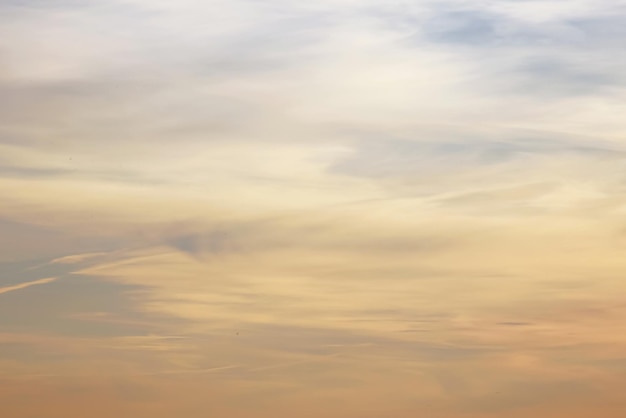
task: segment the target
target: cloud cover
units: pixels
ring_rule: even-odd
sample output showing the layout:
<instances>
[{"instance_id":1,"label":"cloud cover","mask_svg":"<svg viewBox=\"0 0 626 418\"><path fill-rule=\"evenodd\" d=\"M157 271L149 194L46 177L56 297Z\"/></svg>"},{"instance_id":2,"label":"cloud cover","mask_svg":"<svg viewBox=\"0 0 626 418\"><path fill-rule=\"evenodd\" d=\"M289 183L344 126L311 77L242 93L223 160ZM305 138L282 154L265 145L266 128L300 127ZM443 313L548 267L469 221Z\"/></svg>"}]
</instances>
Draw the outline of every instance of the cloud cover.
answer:
<instances>
[{"instance_id":1,"label":"cloud cover","mask_svg":"<svg viewBox=\"0 0 626 418\"><path fill-rule=\"evenodd\" d=\"M4 278L0 395L15 418L37 415L41 410L20 400L39 392L42 407L53 416L91 413L146 416L320 416L392 416L493 417L619 416L623 339L615 332L623 321L624 171L624 5L614 0L536 1L322 0L309 4L280 1L55 1L0 2L0 244ZM57 274L59 279L44 286L33 285Z\"/></svg>"}]
</instances>

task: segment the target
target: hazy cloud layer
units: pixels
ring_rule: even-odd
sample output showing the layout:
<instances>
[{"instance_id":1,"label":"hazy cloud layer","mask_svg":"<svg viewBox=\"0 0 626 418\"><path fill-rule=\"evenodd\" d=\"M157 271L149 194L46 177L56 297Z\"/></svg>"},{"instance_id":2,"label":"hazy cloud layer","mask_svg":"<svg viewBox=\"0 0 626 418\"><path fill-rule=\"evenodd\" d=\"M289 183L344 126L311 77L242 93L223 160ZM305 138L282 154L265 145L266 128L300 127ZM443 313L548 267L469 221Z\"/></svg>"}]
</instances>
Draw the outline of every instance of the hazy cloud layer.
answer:
<instances>
[{"instance_id":1,"label":"hazy cloud layer","mask_svg":"<svg viewBox=\"0 0 626 418\"><path fill-rule=\"evenodd\" d=\"M616 0L492 1L320 0L306 5L282 0L0 1L0 399L11 417L135 416L140 417L319 417L438 416L448 418L622 416L623 357L624 283L626 145L624 141L626 8Z\"/></svg>"}]
</instances>

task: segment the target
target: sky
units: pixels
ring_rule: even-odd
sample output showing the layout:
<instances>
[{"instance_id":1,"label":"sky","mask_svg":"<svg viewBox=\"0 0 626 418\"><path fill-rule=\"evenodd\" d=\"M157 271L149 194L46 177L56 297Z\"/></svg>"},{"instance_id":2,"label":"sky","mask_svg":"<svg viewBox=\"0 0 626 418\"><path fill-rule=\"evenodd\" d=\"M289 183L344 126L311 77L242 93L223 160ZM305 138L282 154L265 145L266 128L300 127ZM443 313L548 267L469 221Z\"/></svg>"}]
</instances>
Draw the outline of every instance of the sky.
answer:
<instances>
[{"instance_id":1,"label":"sky","mask_svg":"<svg viewBox=\"0 0 626 418\"><path fill-rule=\"evenodd\" d=\"M227 0L0 0L0 403L7 418L209 417L234 418L413 418L542 418L623 417L626 412L626 333L626 256L626 3L620 0Z\"/></svg>"}]
</instances>

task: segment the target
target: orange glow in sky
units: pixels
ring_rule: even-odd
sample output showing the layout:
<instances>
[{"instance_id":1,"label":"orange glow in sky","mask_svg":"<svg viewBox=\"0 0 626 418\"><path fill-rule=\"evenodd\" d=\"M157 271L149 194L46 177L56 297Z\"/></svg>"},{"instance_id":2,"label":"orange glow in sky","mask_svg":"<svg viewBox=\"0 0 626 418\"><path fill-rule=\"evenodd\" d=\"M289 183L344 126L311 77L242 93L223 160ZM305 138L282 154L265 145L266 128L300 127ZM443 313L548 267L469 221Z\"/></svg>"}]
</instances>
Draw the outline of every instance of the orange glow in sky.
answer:
<instances>
[{"instance_id":1,"label":"orange glow in sky","mask_svg":"<svg viewBox=\"0 0 626 418\"><path fill-rule=\"evenodd\" d=\"M307 3L276 0L181 0L21 1L0 1L0 417L5 418L170 418L388 418L623 418L626 414L626 291L626 79L626 8L618 0L486 1L322 0Z\"/></svg>"}]
</instances>

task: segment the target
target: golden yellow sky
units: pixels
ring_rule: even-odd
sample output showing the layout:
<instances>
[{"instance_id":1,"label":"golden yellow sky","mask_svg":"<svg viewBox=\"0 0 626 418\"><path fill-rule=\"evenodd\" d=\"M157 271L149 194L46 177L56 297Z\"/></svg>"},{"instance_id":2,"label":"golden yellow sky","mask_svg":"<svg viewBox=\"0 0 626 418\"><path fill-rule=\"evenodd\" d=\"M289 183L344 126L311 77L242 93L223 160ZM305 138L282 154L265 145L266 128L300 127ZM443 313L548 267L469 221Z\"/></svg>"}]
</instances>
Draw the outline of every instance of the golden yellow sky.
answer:
<instances>
[{"instance_id":1,"label":"golden yellow sky","mask_svg":"<svg viewBox=\"0 0 626 418\"><path fill-rule=\"evenodd\" d=\"M319 0L311 3L238 0L109 0L91 1L0 1L0 416L10 418L170 418L310 418L527 418L620 418L626 415L626 337L622 330L626 320L626 181L625 70L626 8L617 0L492 1Z\"/></svg>"}]
</instances>

